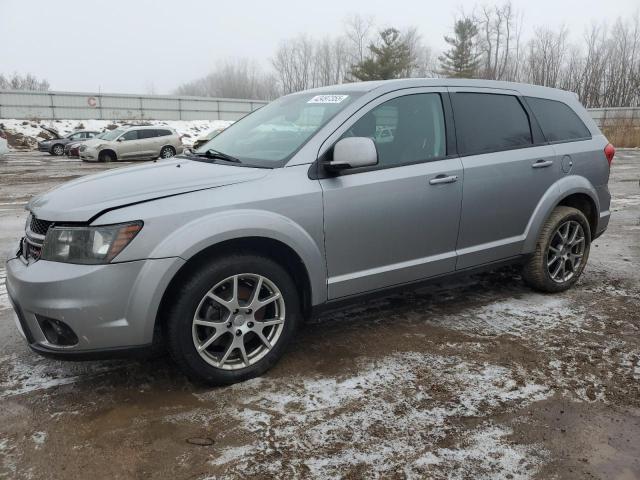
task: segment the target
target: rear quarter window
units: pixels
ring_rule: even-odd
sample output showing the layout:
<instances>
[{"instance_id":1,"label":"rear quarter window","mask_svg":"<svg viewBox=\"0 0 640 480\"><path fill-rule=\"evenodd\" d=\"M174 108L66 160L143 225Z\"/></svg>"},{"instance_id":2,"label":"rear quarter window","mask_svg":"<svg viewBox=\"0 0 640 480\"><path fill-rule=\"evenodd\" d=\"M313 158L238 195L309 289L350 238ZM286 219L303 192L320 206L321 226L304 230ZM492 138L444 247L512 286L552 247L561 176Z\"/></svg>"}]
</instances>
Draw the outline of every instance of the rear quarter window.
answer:
<instances>
[{"instance_id":1,"label":"rear quarter window","mask_svg":"<svg viewBox=\"0 0 640 480\"><path fill-rule=\"evenodd\" d=\"M533 144L530 124L528 115L516 96L503 94L455 92L452 97L457 140L460 154L467 155L486 153L530 146Z\"/></svg>"},{"instance_id":2,"label":"rear quarter window","mask_svg":"<svg viewBox=\"0 0 640 480\"><path fill-rule=\"evenodd\" d=\"M158 136L167 136L172 135L172 132L170 130L162 129L158 129L157 132Z\"/></svg>"},{"instance_id":3,"label":"rear quarter window","mask_svg":"<svg viewBox=\"0 0 640 480\"><path fill-rule=\"evenodd\" d=\"M526 101L538 122L547 141L550 142L558 142L571 141L591 138L591 133L576 113L565 103L558 101L533 97L525 97Z\"/></svg>"}]
</instances>

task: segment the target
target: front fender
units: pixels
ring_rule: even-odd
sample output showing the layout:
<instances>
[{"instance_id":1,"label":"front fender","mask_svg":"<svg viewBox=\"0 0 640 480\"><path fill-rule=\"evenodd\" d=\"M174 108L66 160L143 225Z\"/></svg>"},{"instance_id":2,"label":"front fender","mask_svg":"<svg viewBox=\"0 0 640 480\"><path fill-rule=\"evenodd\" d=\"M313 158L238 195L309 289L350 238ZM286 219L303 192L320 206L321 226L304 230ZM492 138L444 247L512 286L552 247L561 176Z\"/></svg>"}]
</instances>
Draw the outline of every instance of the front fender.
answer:
<instances>
[{"instance_id":1,"label":"front fender","mask_svg":"<svg viewBox=\"0 0 640 480\"><path fill-rule=\"evenodd\" d=\"M598 215L600 211L600 204L596 190L583 176L571 175L562 178L553 184L545 193L538 204L529 222L525 231L525 239L521 253L526 254L534 252L539 235L543 225L551 213L562 200L571 195L576 193L585 194L589 196L595 204Z\"/></svg>"},{"instance_id":2,"label":"front fender","mask_svg":"<svg viewBox=\"0 0 640 480\"><path fill-rule=\"evenodd\" d=\"M242 209L215 213L195 219L176 230L155 247L149 258L180 257L186 261L206 248L225 241L250 237L263 237L282 242L294 250L303 262L308 273L312 292L311 300L313 305L323 303L327 299L326 270L323 252L307 231L298 224L285 216L273 212L249 209Z\"/></svg>"}]
</instances>

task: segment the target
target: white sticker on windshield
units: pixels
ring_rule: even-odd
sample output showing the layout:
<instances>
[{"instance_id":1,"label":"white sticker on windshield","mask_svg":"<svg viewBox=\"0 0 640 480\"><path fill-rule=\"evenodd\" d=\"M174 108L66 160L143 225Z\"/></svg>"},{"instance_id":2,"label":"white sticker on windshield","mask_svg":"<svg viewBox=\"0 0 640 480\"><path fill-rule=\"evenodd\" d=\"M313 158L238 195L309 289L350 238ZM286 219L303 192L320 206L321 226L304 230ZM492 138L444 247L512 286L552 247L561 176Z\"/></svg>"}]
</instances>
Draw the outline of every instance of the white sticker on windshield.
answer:
<instances>
[{"instance_id":1,"label":"white sticker on windshield","mask_svg":"<svg viewBox=\"0 0 640 480\"><path fill-rule=\"evenodd\" d=\"M310 99L307 103L316 103L331 104L340 103L348 97L348 95L317 95Z\"/></svg>"}]
</instances>

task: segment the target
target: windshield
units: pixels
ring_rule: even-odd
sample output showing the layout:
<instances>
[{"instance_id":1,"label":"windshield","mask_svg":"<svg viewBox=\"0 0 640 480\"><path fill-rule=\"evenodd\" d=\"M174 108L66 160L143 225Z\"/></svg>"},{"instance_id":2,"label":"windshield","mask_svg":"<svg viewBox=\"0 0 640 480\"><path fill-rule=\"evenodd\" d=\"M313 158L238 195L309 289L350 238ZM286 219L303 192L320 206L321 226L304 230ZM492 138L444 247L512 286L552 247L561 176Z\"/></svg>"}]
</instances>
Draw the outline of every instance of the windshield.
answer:
<instances>
[{"instance_id":1,"label":"windshield","mask_svg":"<svg viewBox=\"0 0 640 480\"><path fill-rule=\"evenodd\" d=\"M279 99L254 112L232 125L195 151L198 153L204 153L211 149L239 159L244 163L273 168L281 166L316 132L334 116L361 94L352 92L347 95L338 93L321 95L309 93L290 95Z\"/></svg>"},{"instance_id":2,"label":"windshield","mask_svg":"<svg viewBox=\"0 0 640 480\"><path fill-rule=\"evenodd\" d=\"M114 140L126 130L122 129L116 129L110 131L106 133L105 134L105 135L101 138L109 141L113 141Z\"/></svg>"}]
</instances>

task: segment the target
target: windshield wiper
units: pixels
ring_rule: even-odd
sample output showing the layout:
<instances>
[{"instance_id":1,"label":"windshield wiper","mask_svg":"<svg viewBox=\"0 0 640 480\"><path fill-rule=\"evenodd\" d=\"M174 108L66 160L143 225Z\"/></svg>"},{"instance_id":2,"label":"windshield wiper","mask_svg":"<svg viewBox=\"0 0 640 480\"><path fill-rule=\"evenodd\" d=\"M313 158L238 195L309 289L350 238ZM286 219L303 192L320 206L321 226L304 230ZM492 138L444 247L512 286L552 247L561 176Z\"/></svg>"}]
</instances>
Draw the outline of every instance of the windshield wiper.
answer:
<instances>
[{"instance_id":1,"label":"windshield wiper","mask_svg":"<svg viewBox=\"0 0 640 480\"><path fill-rule=\"evenodd\" d=\"M230 162L237 163L242 163L242 161L234 157L214 149L209 149L203 153L195 153L196 156L209 158L212 159L219 159Z\"/></svg>"}]
</instances>

